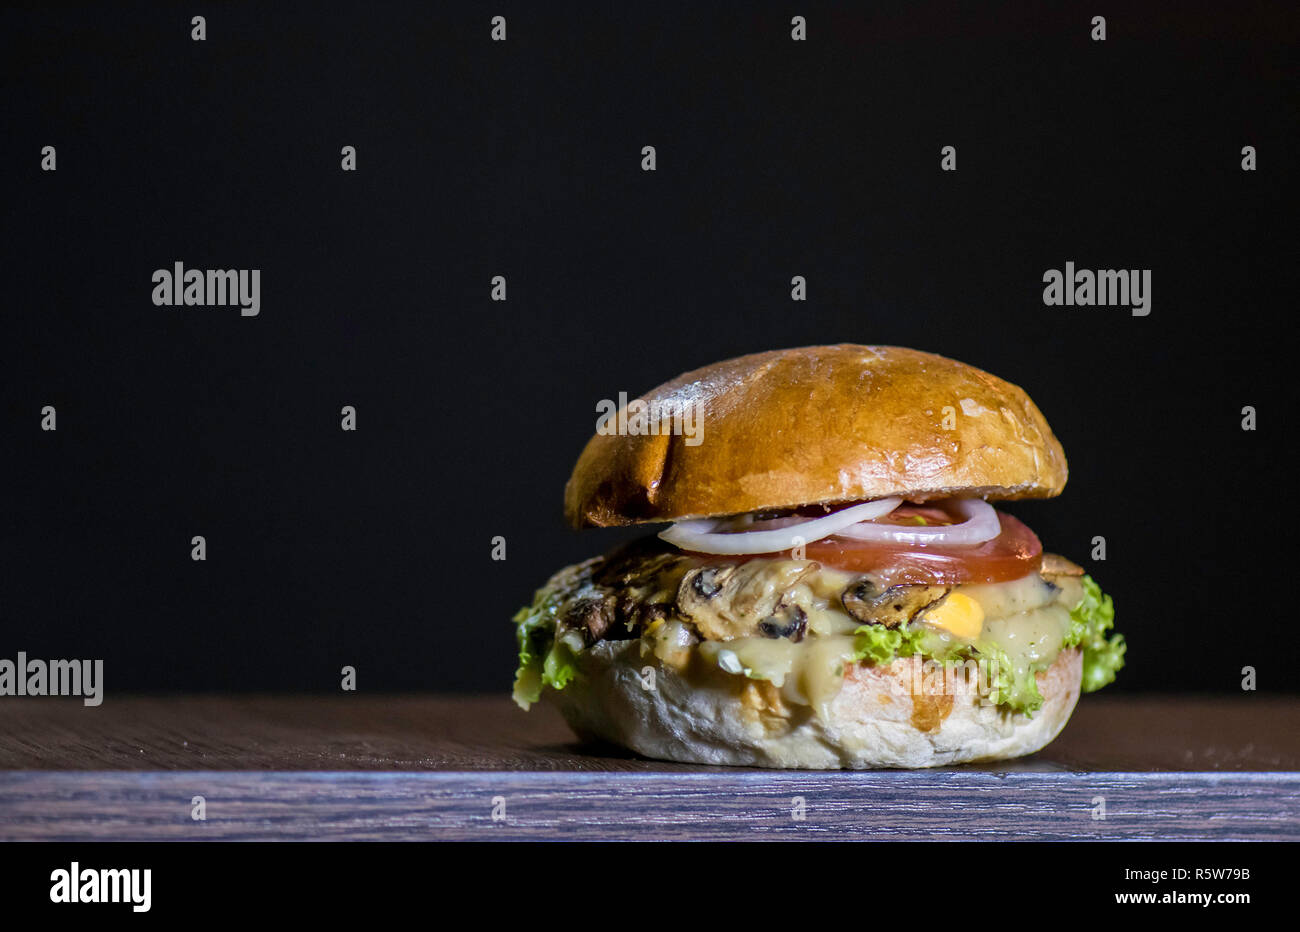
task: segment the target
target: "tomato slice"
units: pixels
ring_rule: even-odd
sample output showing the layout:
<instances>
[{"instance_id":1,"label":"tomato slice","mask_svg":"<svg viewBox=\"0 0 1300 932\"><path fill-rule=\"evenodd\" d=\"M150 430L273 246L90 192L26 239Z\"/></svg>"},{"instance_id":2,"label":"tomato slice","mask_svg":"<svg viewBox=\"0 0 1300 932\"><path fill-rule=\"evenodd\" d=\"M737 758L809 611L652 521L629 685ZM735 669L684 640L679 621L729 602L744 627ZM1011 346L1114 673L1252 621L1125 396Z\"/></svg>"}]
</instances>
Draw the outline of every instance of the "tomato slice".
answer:
<instances>
[{"instance_id":1,"label":"tomato slice","mask_svg":"<svg viewBox=\"0 0 1300 932\"><path fill-rule=\"evenodd\" d=\"M995 538L975 546L934 546L857 540L853 538L831 536L804 545L804 557L843 571L871 574L881 585L914 584L943 585L1004 582L1022 578L1040 570L1042 565L1042 544L1032 530L1013 516L998 511L1001 533ZM920 505L905 503L884 519L885 523L903 526L952 524L954 519L939 504ZM742 555L718 555L692 553L698 560L713 563L742 563L752 559L790 559L791 552L779 552ZM808 509L807 516L818 517L822 514Z\"/></svg>"},{"instance_id":2,"label":"tomato slice","mask_svg":"<svg viewBox=\"0 0 1300 932\"><path fill-rule=\"evenodd\" d=\"M996 538L975 546L924 546L896 543L862 541L833 535L805 545L805 557L839 570L872 574L881 585L909 584L952 585L968 583L994 583L1015 580L1039 571L1042 563L1042 545L1033 531L1013 516L998 511L1001 532ZM930 506L903 505L889 516L889 523L904 525L919 524L915 517L922 517L929 524L948 524L952 520L943 510ZM694 555L708 562L745 562L751 559L790 559L790 552L736 556Z\"/></svg>"},{"instance_id":3,"label":"tomato slice","mask_svg":"<svg viewBox=\"0 0 1300 932\"><path fill-rule=\"evenodd\" d=\"M906 583L946 585L969 583L997 583L1021 578L1039 570L1042 560L1042 545L1033 531L1013 516L998 512L1002 532L996 538L973 547L925 546L862 541L834 536L805 544L806 558L842 570L874 574L884 586Z\"/></svg>"}]
</instances>

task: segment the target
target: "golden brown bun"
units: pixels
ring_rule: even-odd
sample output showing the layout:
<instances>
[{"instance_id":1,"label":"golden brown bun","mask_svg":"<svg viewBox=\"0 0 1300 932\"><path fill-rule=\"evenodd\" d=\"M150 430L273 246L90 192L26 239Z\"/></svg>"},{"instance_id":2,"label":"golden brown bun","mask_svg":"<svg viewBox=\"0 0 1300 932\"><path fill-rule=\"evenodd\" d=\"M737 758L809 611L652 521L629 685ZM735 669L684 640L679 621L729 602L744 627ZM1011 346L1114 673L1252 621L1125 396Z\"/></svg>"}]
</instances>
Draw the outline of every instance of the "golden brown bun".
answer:
<instances>
[{"instance_id":1,"label":"golden brown bun","mask_svg":"<svg viewBox=\"0 0 1300 932\"><path fill-rule=\"evenodd\" d=\"M691 404L703 429L697 445L688 444L689 434L595 435L582 451L565 491L565 516L574 527L623 525L901 495L916 502L960 493L992 499L1043 498L1059 494L1068 478L1064 452L1040 411L1021 388L975 368L937 355L897 347L842 344L765 352L726 361L684 374L642 396L643 401L661 406Z\"/></svg>"},{"instance_id":2,"label":"golden brown bun","mask_svg":"<svg viewBox=\"0 0 1300 932\"><path fill-rule=\"evenodd\" d=\"M924 682L920 656L899 659L886 666L854 665L823 720L804 706L791 712L764 700L756 682L718 671L707 683L680 675L667 667L657 667L652 689L648 687L638 641L604 641L578 655L580 675L562 691L546 691L579 737L610 741L652 758L691 763L811 769L921 768L977 761L1006 760L1033 753L1052 741L1068 721L1080 694L1082 655L1078 649L1064 650L1047 670L1035 676L1044 704L1032 718L982 702L974 682L947 695L914 694L915 684Z\"/></svg>"}]
</instances>

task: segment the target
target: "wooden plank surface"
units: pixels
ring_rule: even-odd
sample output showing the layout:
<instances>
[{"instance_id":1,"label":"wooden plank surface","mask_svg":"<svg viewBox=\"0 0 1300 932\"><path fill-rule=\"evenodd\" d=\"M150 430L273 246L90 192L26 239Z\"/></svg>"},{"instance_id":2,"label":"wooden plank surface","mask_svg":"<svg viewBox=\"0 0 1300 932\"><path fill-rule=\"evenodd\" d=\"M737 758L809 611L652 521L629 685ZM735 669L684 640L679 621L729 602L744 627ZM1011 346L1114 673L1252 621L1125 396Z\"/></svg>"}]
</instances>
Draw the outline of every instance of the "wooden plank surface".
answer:
<instances>
[{"instance_id":1,"label":"wooden plank surface","mask_svg":"<svg viewBox=\"0 0 1300 932\"><path fill-rule=\"evenodd\" d=\"M87 708L77 699L11 699L0 702L0 769L83 770L576 770L666 772L735 770L649 761L608 747L580 747L554 710L543 704L525 714L503 696L218 696L112 697L100 707ZM1300 771L1300 698L1263 698L1249 693L1233 699L1184 697L1137 698L1086 696L1061 735L1041 753L1016 766L1047 770L1135 771Z\"/></svg>"},{"instance_id":2,"label":"wooden plank surface","mask_svg":"<svg viewBox=\"0 0 1300 932\"><path fill-rule=\"evenodd\" d=\"M649 761L608 748L577 745L555 713L543 707L525 715L501 697L360 696L116 698L95 709L71 700L16 699L0 704L0 839L284 839L765 838L1003 838L1300 839L1300 701L1247 695L1233 699L1086 697L1060 738L1037 756L1010 764L904 772L799 772L692 766ZM195 795L204 797L207 820L191 819Z\"/></svg>"}]
</instances>

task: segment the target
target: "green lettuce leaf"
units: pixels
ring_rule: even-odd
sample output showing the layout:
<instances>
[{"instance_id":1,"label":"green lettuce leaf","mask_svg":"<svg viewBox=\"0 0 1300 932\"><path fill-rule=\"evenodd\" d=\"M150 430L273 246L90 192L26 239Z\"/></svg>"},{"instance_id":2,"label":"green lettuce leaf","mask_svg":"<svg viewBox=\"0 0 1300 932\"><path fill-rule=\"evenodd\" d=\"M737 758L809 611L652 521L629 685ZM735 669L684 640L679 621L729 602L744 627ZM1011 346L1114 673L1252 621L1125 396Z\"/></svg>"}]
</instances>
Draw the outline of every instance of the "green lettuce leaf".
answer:
<instances>
[{"instance_id":1,"label":"green lettuce leaf","mask_svg":"<svg viewBox=\"0 0 1300 932\"><path fill-rule=\"evenodd\" d=\"M876 624L856 628L853 660L885 665L898 658L916 654L940 662L963 662L968 659L982 660L995 666L996 674L990 684L998 705L1010 711L1032 715L1042 707L1044 699L1037 686L1035 674L1041 667L1035 666L1017 671L1005 651L990 641L980 641L979 646L961 645L938 647L918 628L885 628ZM1089 576L1083 578L1084 597L1070 613L1071 627L1063 643L1063 648L1080 647L1083 652L1082 690L1092 692L1112 682L1123 665L1126 647L1123 635L1111 633L1114 623L1114 603Z\"/></svg>"},{"instance_id":2,"label":"green lettuce leaf","mask_svg":"<svg viewBox=\"0 0 1300 932\"><path fill-rule=\"evenodd\" d=\"M1071 630L1065 641L1064 647L1081 647L1083 651L1082 692L1092 692L1114 681L1117 671L1123 667L1126 644L1122 634L1108 634L1114 626L1114 606L1111 597L1103 593L1097 583L1089 576L1083 576L1084 598L1071 612Z\"/></svg>"},{"instance_id":3,"label":"green lettuce leaf","mask_svg":"<svg viewBox=\"0 0 1300 932\"><path fill-rule=\"evenodd\" d=\"M557 606L550 590L544 588L536 591L532 605L521 609L513 618L519 650L519 663L514 680L513 699L522 708L526 710L539 699L543 688L547 686L562 690L577 674L576 659L571 647L555 638Z\"/></svg>"},{"instance_id":4,"label":"green lettuce leaf","mask_svg":"<svg viewBox=\"0 0 1300 932\"><path fill-rule=\"evenodd\" d=\"M901 627L887 628L882 625L865 625L855 629L854 652L852 659L856 662L867 661L877 665L887 665L898 657L906 657L918 653L921 648L920 643L924 635L921 629Z\"/></svg>"},{"instance_id":5,"label":"green lettuce leaf","mask_svg":"<svg viewBox=\"0 0 1300 932\"><path fill-rule=\"evenodd\" d=\"M977 659L982 659L994 666L997 672L990 685L992 692L991 698L996 704L1013 712L1023 713L1032 717L1043 705L1044 699L1037 686L1034 668L1026 669L1017 677L1015 668L1006 652L990 642L985 642L982 649L975 652Z\"/></svg>"},{"instance_id":6,"label":"green lettuce leaf","mask_svg":"<svg viewBox=\"0 0 1300 932\"><path fill-rule=\"evenodd\" d=\"M929 632L920 627L902 627L890 629L879 625L865 625L855 630L854 653L852 659L857 662L866 661L876 665L886 665L898 658L916 655L941 663L961 664L970 659L996 662L996 675L989 685L995 702L1013 711L1031 714L1039 709L1044 702L1031 671L1028 676L1016 677L1010 660L1000 648L986 642L982 650L970 645L951 645L935 649L936 644Z\"/></svg>"}]
</instances>

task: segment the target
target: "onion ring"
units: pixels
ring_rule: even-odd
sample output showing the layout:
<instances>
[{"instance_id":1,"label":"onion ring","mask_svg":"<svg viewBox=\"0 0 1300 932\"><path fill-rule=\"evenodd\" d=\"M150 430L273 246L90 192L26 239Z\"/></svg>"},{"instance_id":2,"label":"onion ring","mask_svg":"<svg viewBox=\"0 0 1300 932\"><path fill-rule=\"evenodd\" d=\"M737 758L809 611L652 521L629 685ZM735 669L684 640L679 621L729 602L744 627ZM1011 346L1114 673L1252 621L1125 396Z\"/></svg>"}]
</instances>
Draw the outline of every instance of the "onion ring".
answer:
<instances>
[{"instance_id":1,"label":"onion ring","mask_svg":"<svg viewBox=\"0 0 1300 932\"><path fill-rule=\"evenodd\" d=\"M959 524L928 526L902 526L871 522L861 522L840 530L838 536L865 541L902 543L911 545L974 546L995 538L1001 533L1001 526L995 509L981 498L966 498L951 501L953 509L967 520Z\"/></svg>"},{"instance_id":2,"label":"onion ring","mask_svg":"<svg viewBox=\"0 0 1300 932\"><path fill-rule=\"evenodd\" d=\"M845 527L889 514L902 503L902 497L892 497L851 506L820 518L811 519L777 529L717 534L716 529L729 519L707 519L680 521L659 534L660 538L683 549L701 553L730 555L780 552L842 532Z\"/></svg>"}]
</instances>

